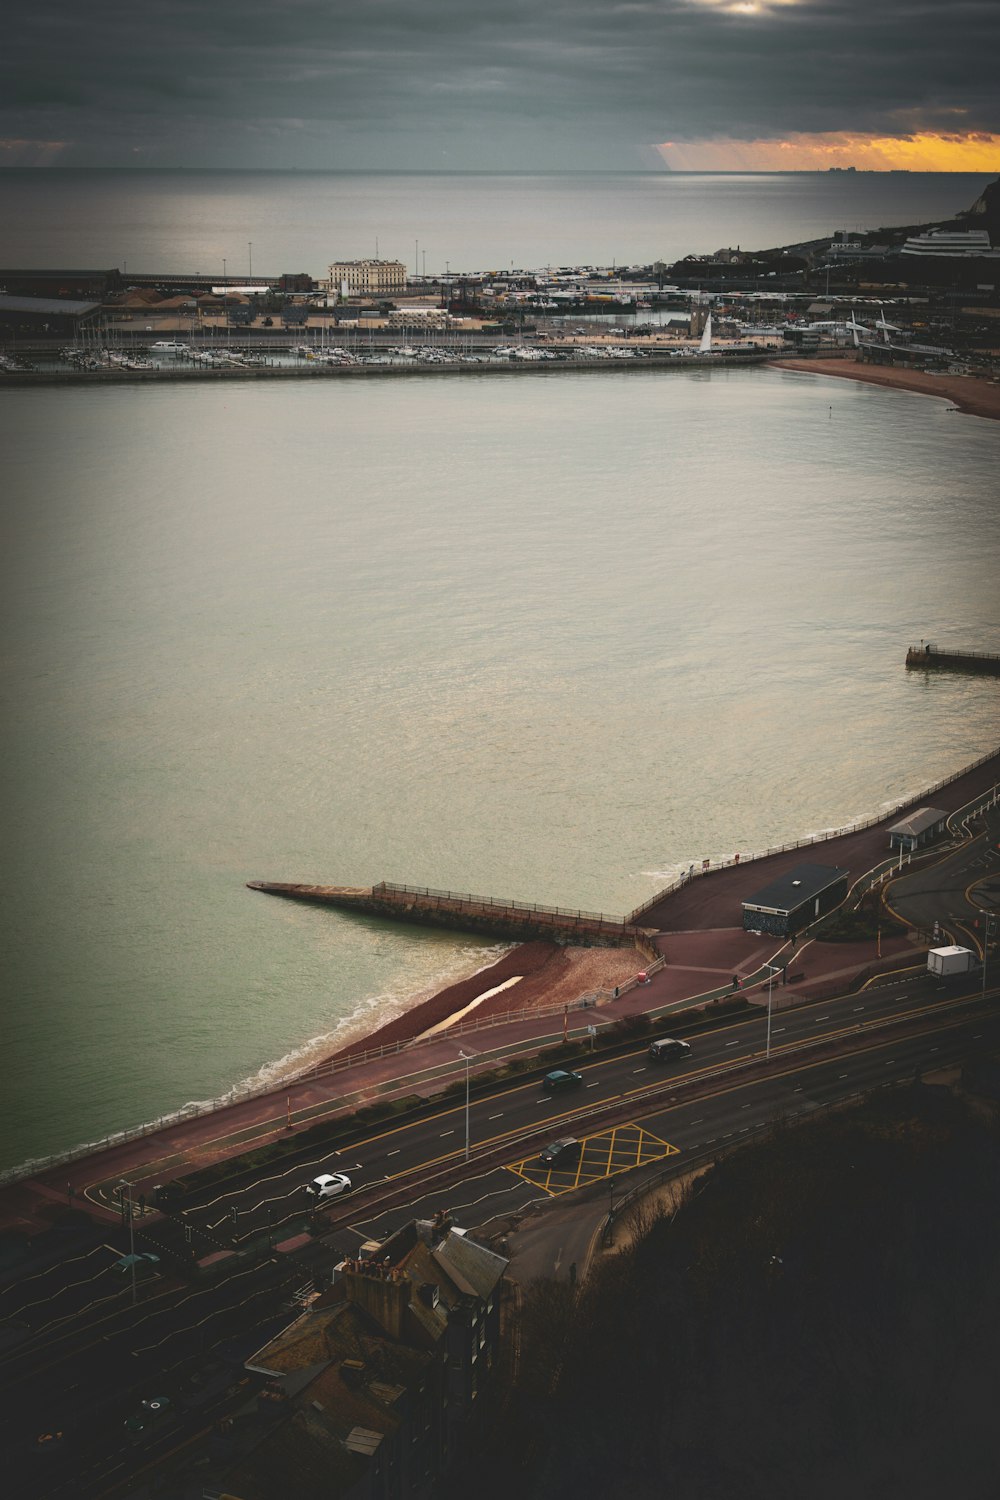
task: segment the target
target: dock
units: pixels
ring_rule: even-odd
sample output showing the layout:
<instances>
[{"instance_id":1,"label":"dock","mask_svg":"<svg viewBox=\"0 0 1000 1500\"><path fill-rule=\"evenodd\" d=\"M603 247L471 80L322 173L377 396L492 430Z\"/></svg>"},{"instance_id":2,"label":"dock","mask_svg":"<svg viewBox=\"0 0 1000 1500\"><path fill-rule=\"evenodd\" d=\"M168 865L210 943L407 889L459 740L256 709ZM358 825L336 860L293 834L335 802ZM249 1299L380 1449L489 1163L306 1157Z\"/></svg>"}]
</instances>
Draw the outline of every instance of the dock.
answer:
<instances>
[{"instance_id":1,"label":"dock","mask_svg":"<svg viewBox=\"0 0 1000 1500\"><path fill-rule=\"evenodd\" d=\"M975 652L943 652L931 643L921 643L920 647L907 649L906 668L911 669L938 669L960 671L1000 676L1000 654Z\"/></svg>"},{"instance_id":2,"label":"dock","mask_svg":"<svg viewBox=\"0 0 1000 1500\"><path fill-rule=\"evenodd\" d=\"M250 880L248 889L388 920L455 929L518 942L544 940L580 947L594 946L636 948L653 956L650 932L623 917L515 901L384 882L368 887L319 886Z\"/></svg>"}]
</instances>

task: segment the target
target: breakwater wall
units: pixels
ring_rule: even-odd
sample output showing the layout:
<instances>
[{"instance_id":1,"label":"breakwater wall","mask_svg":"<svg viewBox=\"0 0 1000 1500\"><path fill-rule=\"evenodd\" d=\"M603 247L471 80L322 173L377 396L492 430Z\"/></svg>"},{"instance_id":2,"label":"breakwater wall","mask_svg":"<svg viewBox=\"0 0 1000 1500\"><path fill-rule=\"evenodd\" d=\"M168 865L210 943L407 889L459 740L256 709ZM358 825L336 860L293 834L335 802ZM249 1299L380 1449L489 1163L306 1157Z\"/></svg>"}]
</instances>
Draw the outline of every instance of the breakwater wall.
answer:
<instances>
[{"instance_id":1,"label":"breakwater wall","mask_svg":"<svg viewBox=\"0 0 1000 1500\"><path fill-rule=\"evenodd\" d=\"M0 386L89 385L114 385L142 383L224 381L431 378L461 375L482 378L620 371L715 369L765 365L775 359L774 350L759 354L678 355L654 352L630 359L576 358L571 356L557 362L524 360L483 363L458 359L441 363L380 365L360 364L331 365L312 360L293 365L236 366L214 367L202 365L127 370L116 367L94 370L46 370L0 371Z\"/></svg>"},{"instance_id":2,"label":"breakwater wall","mask_svg":"<svg viewBox=\"0 0 1000 1500\"><path fill-rule=\"evenodd\" d=\"M1000 654L972 652L942 652L932 645L915 648L911 647L907 650L906 667L910 669L944 669L1000 676Z\"/></svg>"},{"instance_id":3,"label":"breakwater wall","mask_svg":"<svg viewBox=\"0 0 1000 1500\"><path fill-rule=\"evenodd\" d=\"M388 920L455 929L518 942L545 940L578 947L592 946L638 948L641 952L651 952L647 931L619 917L602 914L422 888L383 882L367 888L323 886L250 880L248 888L283 897L328 906Z\"/></svg>"}]
</instances>

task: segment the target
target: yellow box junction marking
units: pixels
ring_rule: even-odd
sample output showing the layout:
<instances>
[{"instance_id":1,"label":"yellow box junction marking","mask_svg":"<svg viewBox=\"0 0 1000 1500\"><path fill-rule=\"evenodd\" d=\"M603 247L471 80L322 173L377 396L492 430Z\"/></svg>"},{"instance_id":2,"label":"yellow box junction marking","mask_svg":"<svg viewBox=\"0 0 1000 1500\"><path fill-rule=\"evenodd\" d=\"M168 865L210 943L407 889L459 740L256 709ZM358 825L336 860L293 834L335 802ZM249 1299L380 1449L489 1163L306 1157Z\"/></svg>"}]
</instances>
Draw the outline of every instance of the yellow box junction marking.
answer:
<instances>
[{"instance_id":1,"label":"yellow box junction marking","mask_svg":"<svg viewBox=\"0 0 1000 1500\"><path fill-rule=\"evenodd\" d=\"M554 1196L664 1158L679 1153L679 1148L664 1141L638 1124L629 1124L592 1136L581 1138L581 1152L578 1158L565 1168L548 1168L538 1160L538 1153L508 1166L508 1170L532 1185Z\"/></svg>"}]
</instances>

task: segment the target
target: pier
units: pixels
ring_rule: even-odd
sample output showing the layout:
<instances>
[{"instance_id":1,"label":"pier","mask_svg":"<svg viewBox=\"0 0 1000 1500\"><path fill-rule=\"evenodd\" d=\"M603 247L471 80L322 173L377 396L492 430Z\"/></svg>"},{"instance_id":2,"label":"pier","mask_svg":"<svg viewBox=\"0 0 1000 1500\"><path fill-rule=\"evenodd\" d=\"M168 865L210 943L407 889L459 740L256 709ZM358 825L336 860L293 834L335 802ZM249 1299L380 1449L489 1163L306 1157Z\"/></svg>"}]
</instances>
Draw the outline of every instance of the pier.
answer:
<instances>
[{"instance_id":1,"label":"pier","mask_svg":"<svg viewBox=\"0 0 1000 1500\"><path fill-rule=\"evenodd\" d=\"M932 643L921 643L920 647L907 649L906 667L916 669L944 669L1000 676L1000 654L973 652L941 652Z\"/></svg>"},{"instance_id":2,"label":"pier","mask_svg":"<svg viewBox=\"0 0 1000 1500\"><path fill-rule=\"evenodd\" d=\"M249 881L248 888L275 895L390 920L462 930L518 942L542 940L573 946L634 947L654 957L650 932L621 917L603 914L384 882L362 888Z\"/></svg>"}]
</instances>

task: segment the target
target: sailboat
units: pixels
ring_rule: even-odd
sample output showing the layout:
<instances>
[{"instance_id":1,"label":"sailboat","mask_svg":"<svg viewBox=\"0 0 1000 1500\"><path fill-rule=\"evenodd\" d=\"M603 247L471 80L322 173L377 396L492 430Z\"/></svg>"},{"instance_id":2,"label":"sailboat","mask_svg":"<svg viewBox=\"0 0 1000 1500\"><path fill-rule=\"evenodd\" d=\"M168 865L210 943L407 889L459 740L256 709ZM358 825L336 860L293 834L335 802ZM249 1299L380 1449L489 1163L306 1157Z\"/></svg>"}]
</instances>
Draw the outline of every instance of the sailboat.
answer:
<instances>
[{"instance_id":1,"label":"sailboat","mask_svg":"<svg viewBox=\"0 0 1000 1500\"><path fill-rule=\"evenodd\" d=\"M712 315L710 311L702 334L698 352L700 354L708 354L712 353Z\"/></svg>"}]
</instances>

